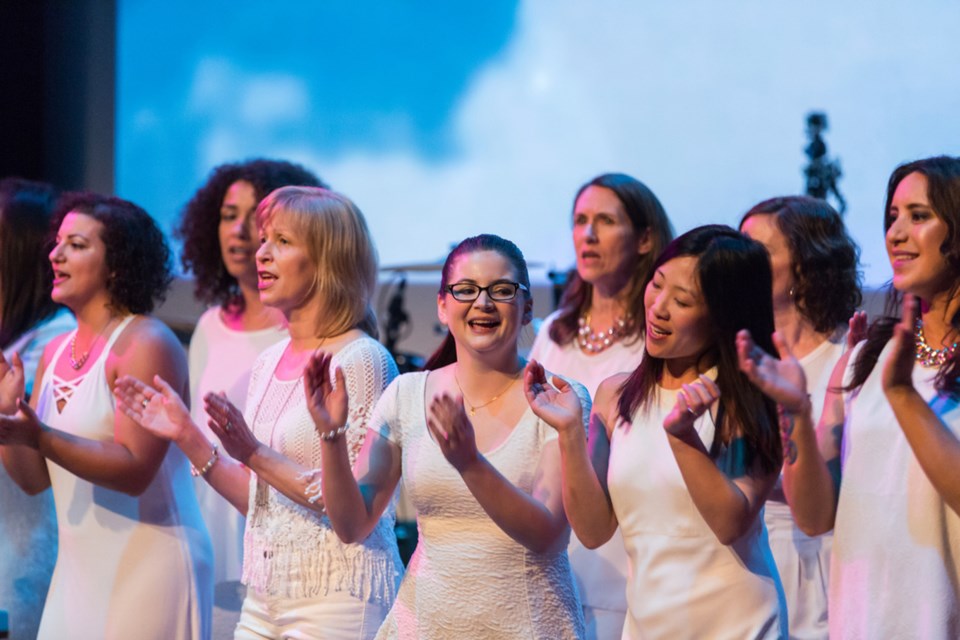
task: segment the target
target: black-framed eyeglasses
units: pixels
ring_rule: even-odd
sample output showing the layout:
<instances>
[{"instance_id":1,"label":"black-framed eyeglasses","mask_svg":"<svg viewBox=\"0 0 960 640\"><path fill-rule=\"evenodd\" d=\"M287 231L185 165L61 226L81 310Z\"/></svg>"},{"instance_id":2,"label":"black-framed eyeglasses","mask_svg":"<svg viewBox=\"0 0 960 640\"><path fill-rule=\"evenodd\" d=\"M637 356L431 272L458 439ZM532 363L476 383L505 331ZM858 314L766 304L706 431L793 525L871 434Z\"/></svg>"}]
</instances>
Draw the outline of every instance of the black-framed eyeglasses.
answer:
<instances>
[{"instance_id":1,"label":"black-framed eyeglasses","mask_svg":"<svg viewBox=\"0 0 960 640\"><path fill-rule=\"evenodd\" d=\"M520 290L529 292L528 287L518 282L499 281L483 287L473 283L465 282L454 283L446 286L446 290L451 294L454 299L460 302L472 302L478 299L482 291L486 291L490 299L496 302L508 302L514 300Z\"/></svg>"}]
</instances>

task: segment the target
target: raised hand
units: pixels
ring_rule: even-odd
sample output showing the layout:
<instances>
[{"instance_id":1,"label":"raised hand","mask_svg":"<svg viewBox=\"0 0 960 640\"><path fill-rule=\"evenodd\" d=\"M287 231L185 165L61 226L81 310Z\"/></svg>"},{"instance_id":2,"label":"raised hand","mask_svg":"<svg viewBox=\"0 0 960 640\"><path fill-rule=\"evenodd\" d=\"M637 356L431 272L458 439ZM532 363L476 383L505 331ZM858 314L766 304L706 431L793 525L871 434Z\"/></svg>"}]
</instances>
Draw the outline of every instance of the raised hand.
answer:
<instances>
[{"instance_id":1,"label":"raised hand","mask_svg":"<svg viewBox=\"0 0 960 640\"><path fill-rule=\"evenodd\" d=\"M14 352L9 362L0 352L0 413L11 414L17 412L17 400L24 397L24 378L23 365L18 353Z\"/></svg>"},{"instance_id":2,"label":"raised hand","mask_svg":"<svg viewBox=\"0 0 960 640\"><path fill-rule=\"evenodd\" d=\"M720 389L714 381L704 375L700 375L697 381L683 385L674 407L664 420L663 427L670 433L678 436L693 427L695 421L704 413L709 410L710 406L720 397Z\"/></svg>"},{"instance_id":3,"label":"raised hand","mask_svg":"<svg viewBox=\"0 0 960 640\"><path fill-rule=\"evenodd\" d=\"M882 371L882 387L885 393L898 390L913 390L912 374L915 362L916 346L915 324L918 313L918 301L914 295L907 293L903 299L901 321L895 325L892 337L893 349Z\"/></svg>"},{"instance_id":4,"label":"raised hand","mask_svg":"<svg viewBox=\"0 0 960 640\"><path fill-rule=\"evenodd\" d=\"M43 426L33 409L23 400L18 398L15 402L16 411L11 415L0 415L0 445L19 445L37 449L39 444L39 437Z\"/></svg>"},{"instance_id":5,"label":"raised hand","mask_svg":"<svg viewBox=\"0 0 960 640\"><path fill-rule=\"evenodd\" d=\"M465 414L462 397L455 398L443 391L432 400L428 411L427 426L437 442L444 456L457 471L462 473L480 457L476 444L473 426Z\"/></svg>"},{"instance_id":6,"label":"raised hand","mask_svg":"<svg viewBox=\"0 0 960 640\"><path fill-rule=\"evenodd\" d=\"M122 376L115 382L114 395L122 412L148 431L157 436L172 441L177 441L192 423L189 411L176 391L161 376L155 376L153 381L156 387L152 387L131 376Z\"/></svg>"},{"instance_id":7,"label":"raised hand","mask_svg":"<svg viewBox=\"0 0 960 640\"><path fill-rule=\"evenodd\" d=\"M774 332L773 341L781 359L775 358L756 345L748 330L741 330L737 335L736 344L740 369L747 375L748 379L770 398L781 405L788 413L800 413L809 403L805 375L801 366L779 334Z\"/></svg>"},{"instance_id":8,"label":"raised hand","mask_svg":"<svg viewBox=\"0 0 960 640\"><path fill-rule=\"evenodd\" d=\"M547 382L545 370L542 365L532 359L527 365L523 374L524 394L535 415L559 432L572 431L583 432L583 410L579 398L571 385L558 376L553 376L553 386Z\"/></svg>"},{"instance_id":9,"label":"raised hand","mask_svg":"<svg viewBox=\"0 0 960 640\"><path fill-rule=\"evenodd\" d=\"M865 311L856 311L851 317L848 322L849 329L846 338L846 346L850 350L867 337L868 319Z\"/></svg>"},{"instance_id":10,"label":"raised hand","mask_svg":"<svg viewBox=\"0 0 960 640\"><path fill-rule=\"evenodd\" d=\"M207 393L203 399L206 412L209 416L208 425L221 442L229 455L236 460L245 464L261 445L247 425L240 410L228 400L225 394L221 393Z\"/></svg>"},{"instance_id":11,"label":"raised hand","mask_svg":"<svg viewBox=\"0 0 960 640\"><path fill-rule=\"evenodd\" d=\"M341 369L337 367L332 380L330 373L331 354L321 352L313 354L304 370L304 390L306 395L307 407L314 422L317 432L322 436L342 428L346 423L348 411L348 398L344 375Z\"/></svg>"}]
</instances>

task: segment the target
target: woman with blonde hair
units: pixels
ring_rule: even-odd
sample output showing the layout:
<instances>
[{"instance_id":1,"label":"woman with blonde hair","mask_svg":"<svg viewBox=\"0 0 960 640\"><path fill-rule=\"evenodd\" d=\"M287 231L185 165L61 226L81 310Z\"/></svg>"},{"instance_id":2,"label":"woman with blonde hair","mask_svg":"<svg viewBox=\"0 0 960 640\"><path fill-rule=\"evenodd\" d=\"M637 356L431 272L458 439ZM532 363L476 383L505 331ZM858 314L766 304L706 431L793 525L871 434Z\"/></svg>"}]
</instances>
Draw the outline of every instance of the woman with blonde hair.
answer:
<instances>
[{"instance_id":1,"label":"woman with blonde hair","mask_svg":"<svg viewBox=\"0 0 960 640\"><path fill-rule=\"evenodd\" d=\"M128 414L156 434L173 440L190 458L198 473L247 517L244 545L243 582L248 586L236 638L322 637L327 638L372 638L393 601L402 569L393 532L394 510L388 507L365 538L349 545L342 543L330 527L320 490L321 445L316 436L304 393L304 370L312 355L320 349L332 354L333 366L340 367L350 398L347 423L336 436L346 440L352 461L364 441L369 414L384 387L396 376L396 366L384 348L374 339L376 328L370 302L377 271L376 252L361 212L346 197L321 188L285 187L271 193L256 210L261 245L257 253L258 283L262 303L283 312L291 337L266 350L254 365L244 414L221 394L207 394L204 400L210 427L232 458L221 458L177 395L161 378L154 379L155 388L128 377L116 389Z\"/></svg>"}]
</instances>

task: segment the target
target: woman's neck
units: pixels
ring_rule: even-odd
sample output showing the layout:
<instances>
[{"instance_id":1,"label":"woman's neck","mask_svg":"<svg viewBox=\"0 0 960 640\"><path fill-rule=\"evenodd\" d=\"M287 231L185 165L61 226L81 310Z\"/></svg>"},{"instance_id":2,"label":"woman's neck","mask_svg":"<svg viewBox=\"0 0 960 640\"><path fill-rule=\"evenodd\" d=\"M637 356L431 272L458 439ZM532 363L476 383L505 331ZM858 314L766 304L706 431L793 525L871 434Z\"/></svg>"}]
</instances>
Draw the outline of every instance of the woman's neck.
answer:
<instances>
[{"instance_id":1,"label":"woman's neck","mask_svg":"<svg viewBox=\"0 0 960 640\"><path fill-rule=\"evenodd\" d=\"M222 307L222 317L227 325L232 329L239 331L256 331L268 328L283 326L287 323L281 311L263 305L259 297L259 293L257 289L241 282L240 291L243 302L242 310L238 312L231 312L228 307Z\"/></svg>"},{"instance_id":2,"label":"woman's neck","mask_svg":"<svg viewBox=\"0 0 960 640\"><path fill-rule=\"evenodd\" d=\"M951 298L948 291L933 297L930 301L920 300L920 315L923 325L924 338L928 345L934 348L948 346L959 340L958 332L951 324L951 320L960 310L960 295L956 294Z\"/></svg>"},{"instance_id":3,"label":"woman's neck","mask_svg":"<svg viewBox=\"0 0 960 640\"><path fill-rule=\"evenodd\" d=\"M620 319L624 317L624 304L621 298L622 288L615 292L611 292L595 285L592 289L589 311L590 322L593 327L600 329L614 325Z\"/></svg>"},{"instance_id":4,"label":"woman's neck","mask_svg":"<svg viewBox=\"0 0 960 640\"><path fill-rule=\"evenodd\" d=\"M81 309L74 310L78 329L78 336L86 336L102 332L107 325L116 319L122 317L127 314L117 311L114 307L106 303L92 303L84 305Z\"/></svg>"},{"instance_id":5,"label":"woman's neck","mask_svg":"<svg viewBox=\"0 0 960 640\"><path fill-rule=\"evenodd\" d=\"M774 309L774 319L775 329L785 341L792 352L797 358L801 358L814 350L831 337L831 335L818 332L813 325L799 310L796 305L792 303Z\"/></svg>"},{"instance_id":6,"label":"woman's neck","mask_svg":"<svg viewBox=\"0 0 960 640\"><path fill-rule=\"evenodd\" d=\"M491 389L498 389L502 388L504 381L511 378L516 378L524 365L524 361L519 357L516 347L493 357L478 357L458 349L458 358L454 368L459 384L476 394Z\"/></svg>"},{"instance_id":7,"label":"woman's neck","mask_svg":"<svg viewBox=\"0 0 960 640\"><path fill-rule=\"evenodd\" d=\"M679 389L685 384L689 384L697 380L701 374L706 372L715 365L715 358L707 358L702 354L686 358L672 358L664 360L661 376L658 382L663 389Z\"/></svg>"}]
</instances>

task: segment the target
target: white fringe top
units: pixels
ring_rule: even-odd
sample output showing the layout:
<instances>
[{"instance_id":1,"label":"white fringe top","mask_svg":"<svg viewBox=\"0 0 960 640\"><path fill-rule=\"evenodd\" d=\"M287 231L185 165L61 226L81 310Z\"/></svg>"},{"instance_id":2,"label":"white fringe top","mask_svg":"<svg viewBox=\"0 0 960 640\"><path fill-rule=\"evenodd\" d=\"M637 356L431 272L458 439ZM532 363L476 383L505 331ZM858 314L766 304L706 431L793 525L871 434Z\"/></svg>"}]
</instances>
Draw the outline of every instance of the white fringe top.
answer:
<instances>
[{"instance_id":1,"label":"white fringe top","mask_svg":"<svg viewBox=\"0 0 960 640\"><path fill-rule=\"evenodd\" d=\"M336 536L326 515L299 505L259 479L254 472L251 476L249 505L244 540L243 583L263 594L287 598L305 598L346 591L355 597L389 606L393 601L403 571L394 534L395 502L388 507L370 536L360 544L345 544ZM311 501L319 500L321 455L320 440L306 406L302 377L296 380L278 380L273 373L289 339L268 348L258 359L252 369L245 416L258 440L310 470L307 474L311 481L306 492ZM348 430L346 434L351 465L355 463L366 434L369 415L382 391L398 373L394 361L380 343L367 336L347 344L332 359L331 370L338 366L343 369L349 397Z\"/></svg>"}]
</instances>

